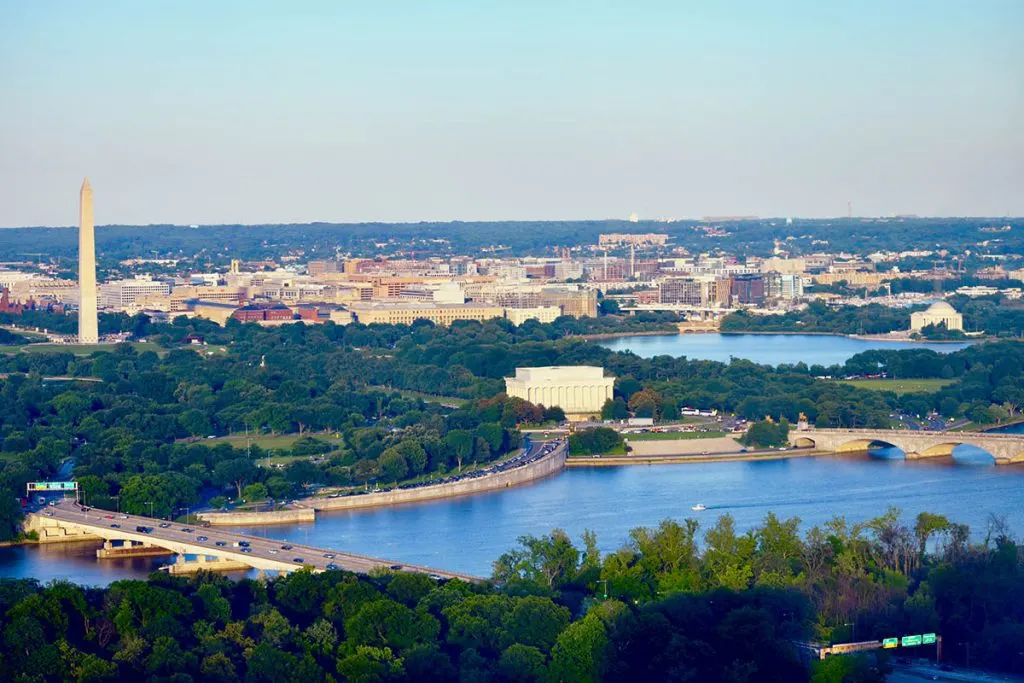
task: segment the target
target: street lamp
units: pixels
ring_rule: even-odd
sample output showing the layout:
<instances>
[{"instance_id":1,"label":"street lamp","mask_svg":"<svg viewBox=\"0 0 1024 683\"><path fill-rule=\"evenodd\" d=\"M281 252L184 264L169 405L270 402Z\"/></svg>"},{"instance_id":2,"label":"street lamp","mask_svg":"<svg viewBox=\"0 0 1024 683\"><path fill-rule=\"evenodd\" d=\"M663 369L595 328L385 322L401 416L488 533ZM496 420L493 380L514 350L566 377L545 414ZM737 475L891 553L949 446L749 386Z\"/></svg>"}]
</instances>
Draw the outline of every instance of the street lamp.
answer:
<instances>
[{"instance_id":1,"label":"street lamp","mask_svg":"<svg viewBox=\"0 0 1024 683\"><path fill-rule=\"evenodd\" d=\"M153 501L148 501L148 505L150 506L150 518L152 518L154 514L153 509L154 504Z\"/></svg>"},{"instance_id":2,"label":"street lamp","mask_svg":"<svg viewBox=\"0 0 1024 683\"><path fill-rule=\"evenodd\" d=\"M120 495L116 495L111 497L115 499L117 507L117 513L120 514Z\"/></svg>"},{"instance_id":3,"label":"street lamp","mask_svg":"<svg viewBox=\"0 0 1024 683\"><path fill-rule=\"evenodd\" d=\"M604 583L603 599L608 600L608 580L597 580L596 583L600 584Z\"/></svg>"}]
</instances>

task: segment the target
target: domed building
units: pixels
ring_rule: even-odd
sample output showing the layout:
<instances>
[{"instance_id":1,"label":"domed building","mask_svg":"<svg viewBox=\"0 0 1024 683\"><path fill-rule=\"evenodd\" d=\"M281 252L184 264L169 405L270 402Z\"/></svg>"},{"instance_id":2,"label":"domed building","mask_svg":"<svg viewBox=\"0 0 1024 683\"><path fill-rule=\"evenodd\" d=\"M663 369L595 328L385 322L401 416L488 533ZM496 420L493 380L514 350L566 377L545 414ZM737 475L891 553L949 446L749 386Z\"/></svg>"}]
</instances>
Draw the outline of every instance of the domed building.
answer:
<instances>
[{"instance_id":1,"label":"domed building","mask_svg":"<svg viewBox=\"0 0 1024 683\"><path fill-rule=\"evenodd\" d=\"M911 313L911 332L919 332L925 327L932 325L937 326L943 323L947 330L963 330L963 316L944 300L933 304L927 310Z\"/></svg>"}]
</instances>

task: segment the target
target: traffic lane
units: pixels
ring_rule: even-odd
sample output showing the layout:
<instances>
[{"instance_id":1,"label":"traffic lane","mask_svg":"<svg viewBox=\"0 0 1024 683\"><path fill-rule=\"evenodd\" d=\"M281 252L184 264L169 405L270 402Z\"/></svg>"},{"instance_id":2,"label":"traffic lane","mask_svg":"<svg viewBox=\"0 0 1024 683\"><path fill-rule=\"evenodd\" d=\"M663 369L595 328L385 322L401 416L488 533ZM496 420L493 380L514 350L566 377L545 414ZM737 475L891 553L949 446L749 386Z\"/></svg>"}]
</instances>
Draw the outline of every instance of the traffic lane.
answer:
<instances>
[{"instance_id":1,"label":"traffic lane","mask_svg":"<svg viewBox=\"0 0 1024 683\"><path fill-rule=\"evenodd\" d=\"M327 565L332 563L343 569L365 573L373 569L403 566L401 570L474 580L478 578L439 569L409 565L382 558L375 558L311 546L290 544L285 540L271 539L173 523L164 529L159 526L164 520L112 513L92 508L85 512L74 503L52 506L51 510L67 521L85 523L95 526L108 526L113 523L118 523L123 531L137 536L136 526L152 527L153 531L144 535L150 538L186 543L208 549L210 555L217 556L229 555L239 559L257 554L261 558L296 567L307 566L325 570ZM247 541L252 552L248 554L232 544L242 540ZM197 536L207 536L207 541L198 541ZM303 563L294 562L295 557L302 557ZM225 542L226 546L216 546L217 541ZM284 544L293 548L287 551L283 549ZM326 558L323 554L333 554L334 558ZM190 528L192 532L183 532L182 528Z\"/></svg>"},{"instance_id":2,"label":"traffic lane","mask_svg":"<svg viewBox=\"0 0 1024 683\"><path fill-rule=\"evenodd\" d=\"M893 672L888 675L887 680L891 683L920 683L920 681L943 681L963 683L1024 683L1024 678L1006 674L986 672L972 669L963 669L955 667L950 671L943 671L937 666L929 664L895 664Z\"/></svg>"}]
</instances>

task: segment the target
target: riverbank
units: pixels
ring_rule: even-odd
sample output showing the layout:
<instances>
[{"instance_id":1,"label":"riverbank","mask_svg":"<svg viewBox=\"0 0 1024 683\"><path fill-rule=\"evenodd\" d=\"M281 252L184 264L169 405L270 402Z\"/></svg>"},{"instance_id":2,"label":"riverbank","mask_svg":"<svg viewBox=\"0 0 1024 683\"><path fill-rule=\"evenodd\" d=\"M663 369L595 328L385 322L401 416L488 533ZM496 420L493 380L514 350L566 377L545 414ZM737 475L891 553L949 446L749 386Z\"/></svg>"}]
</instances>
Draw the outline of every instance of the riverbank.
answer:
<instances>
[{"instance_id":1,"label":"riverbank","mask_svg":"<svg viewBox=\"0 0 1024 683\"><path fill-rule=\"evenodd\" d=\"M585 334L583 335L573 335L569 338L588 340L605 340L625 337L658 336L681 334L678 328L674 327L664 330L651 330L624 332Z\"/></svg>"},{"instance_id":2,"label":"riverbank","mask_svg":"<svg viewBox=\"0 0 1024 683\"><path fill-rule=\"evenodd\" d=\"M303 501L319 512L379 507L452 498L506 489L547 477L562 471L566 465L566 447L562 446L549 455L521 467L486 476L449 483L412 489L400 489L384 492L336 498L307 499Z\"/></svg>"},{"instance_id":3,"label":"riverbank","mask_svg":"<svg viewBox=\"0 0 1024 683\"><path fill-rule=\"evenodd\" d=\"M686 454L640 456L636 455L618 456L592 456L567 458L566 468L595 467L616 467L634 465L685 464L760 461L769 461L830 455L828 451L802 449L785 451L762 451L742 453Z\"/></svg>"},{"instance_id":4,"label":"riverbank","mask_svg":"<svg viewBox=\"0 0 1024 683\"><path fill-rule=\"evenodd\" d=\"M563 445L550 454L520 467L480 477L468 478L453 482L407 489L396 489L383 492L344 496L336 498L308 498L298 501L292 509L262 512L257 511L214 513L199 513L199 517L213 526L247 526L284 525L300 523L314 523L320 512L382 507L411 503L445 499L508 489L556 474L565 468L567 448Z\"/></svg>"}]
</instances>

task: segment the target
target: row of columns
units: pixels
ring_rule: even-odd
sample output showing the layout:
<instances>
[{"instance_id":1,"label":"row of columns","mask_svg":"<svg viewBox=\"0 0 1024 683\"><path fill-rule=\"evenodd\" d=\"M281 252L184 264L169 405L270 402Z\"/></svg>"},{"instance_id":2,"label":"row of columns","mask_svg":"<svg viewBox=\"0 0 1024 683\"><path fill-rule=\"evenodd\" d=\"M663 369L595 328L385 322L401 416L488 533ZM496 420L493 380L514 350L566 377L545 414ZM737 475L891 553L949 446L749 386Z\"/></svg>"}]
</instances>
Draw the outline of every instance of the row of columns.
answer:
<instances>
[{"instance_id":1,"label":"row of columns","mask_svg":"<svg viewBox=\"0 0 1024 683\"><path fill-rule=\"evenodd\" d=\"M605 384L581 385L577 384L565 385L544 385L528 387L527 392L527 400L535 404L542 404L546 406L558 406L567 412L600 410L605 401L612 398L613 389L610 383Z\"/></svg>"}]
</instances>

